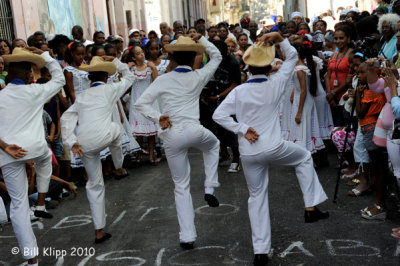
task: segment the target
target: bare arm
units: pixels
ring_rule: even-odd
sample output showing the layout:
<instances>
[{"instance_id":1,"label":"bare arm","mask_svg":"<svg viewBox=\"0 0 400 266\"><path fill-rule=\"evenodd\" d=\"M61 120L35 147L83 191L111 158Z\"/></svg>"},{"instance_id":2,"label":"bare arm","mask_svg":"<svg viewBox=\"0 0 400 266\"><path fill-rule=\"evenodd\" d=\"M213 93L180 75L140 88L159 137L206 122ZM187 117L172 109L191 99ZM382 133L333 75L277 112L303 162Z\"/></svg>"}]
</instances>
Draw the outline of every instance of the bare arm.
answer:
<instances>
[{"instance_id":1,"label":"bare arm","mask_svg":"<svg viewBox=\"0 0 400 266\"><path fill-rule=\"evenodd\" d=\"M57 117L58 121L57 122L57 133L54 138L54 139L58 139L60 137L61 133L61 123L60 119L61 117L60 106L59 101L56 101L57 111Z\"/></svg>"},{"instance_id":2,"label":"bare arm","mask_svg":"<svg viewBox=\"0 0 400 266\"><path fill-rule=\"evenodd\" d=\"M295 119L296 123L301 123L301 118L304 105L307 94L306 79L306 74L302 71L298 71L297 74L300 83L300 87L301 91L300 94L299 105L297 113Z\"/></svg>"},{"instance_id":3,"label":"bare arm","mask_svg":"<svg viewBox=\"0 0 400 266\"><path fill-rule=\"evenodd\" d=\"M72 103L74 103L76 98L75 95L73 81L73 76L71 72L65 71L64 72L65 79L66 81L66 86L65 84L64 88L69 96L71 100Z\"/></svg>"},{"instance_id":4,"label":"bare arm","mask_svg":"<svg viewBox=\"0 0 400 266\"><path fill-rule=\"evenodd\" d=\"M50 129L50 133L48 137L46 137L46 139L49 143L54 141L55 132L55 128L56 128L54 123L52 121Z\"/></svg>"},{"instance_id":5,"label":"bare arm","mask_svg":"<svg viewBox=\"0 0 400 266\"><path fill-rule=\"evenodd\" d=\"M370 107L370 103L363 103L361 102L363 91L364 93L365 87L366 86L360 86L357 88L356 95L356 108L357 114L359 118L364 118L364 117L368 111L369 107Z\"/></svg>"}]
</instances>

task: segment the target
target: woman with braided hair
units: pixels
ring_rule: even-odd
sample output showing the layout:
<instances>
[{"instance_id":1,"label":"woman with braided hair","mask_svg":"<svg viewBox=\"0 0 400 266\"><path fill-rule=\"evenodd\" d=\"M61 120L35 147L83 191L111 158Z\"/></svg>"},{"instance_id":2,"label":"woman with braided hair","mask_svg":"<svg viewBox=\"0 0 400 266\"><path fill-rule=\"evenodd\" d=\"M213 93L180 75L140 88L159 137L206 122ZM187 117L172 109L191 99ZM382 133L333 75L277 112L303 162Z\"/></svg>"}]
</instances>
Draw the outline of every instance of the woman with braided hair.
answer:
<instances>
[{"instance_id":1,"label":"woman with braided hair","mask_svg":"<svg viewBox=\"0 0 400 266\"><path fill-rule=\"evenodd\" d=\"M316 96L318 87L317 80L316 69L312 55L312 44L308 41L302 41L302 39L298 39L293 44L298 53L298 60L293 77L294 87L295 87L291 97L293 103L292 108L290 125L289 140L305 148L312 153L317 152L325 147L319 132L319 126L317 113L313 97Z\"/></svg>"}]
</instances>

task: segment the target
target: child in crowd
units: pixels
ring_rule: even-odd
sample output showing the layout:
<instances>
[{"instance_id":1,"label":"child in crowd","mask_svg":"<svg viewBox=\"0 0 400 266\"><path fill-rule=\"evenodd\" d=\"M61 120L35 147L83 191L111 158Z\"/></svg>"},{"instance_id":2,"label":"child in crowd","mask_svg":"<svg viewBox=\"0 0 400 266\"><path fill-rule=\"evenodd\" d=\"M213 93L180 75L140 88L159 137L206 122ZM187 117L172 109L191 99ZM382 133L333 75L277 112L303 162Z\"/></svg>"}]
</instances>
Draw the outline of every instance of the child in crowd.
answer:
<instances>
[{"instance_id":1,"label":"child in crowd","mask_svg":"<svg viewBox=\"0 0 400 266\"><path fill-rule=\"evenodd\" d=\"M158 56L160 52L160 48L156 40L150 40L146 45L145 51L146 53L146 59L150 62L151 62L156 66L159 77L160 76L164 74L169 72L170 70L169 68L170 60L166 60L162 59ZM161 151L162 143L160 138L156 137L156 143L155 147L156 153L156 158L155 162L158 163L162 160L162 155ZM158 101L157 104L159 106Z\"/></svg>"},{"instance_id":2,"label":"child in crowd","mask_svg":"<svg viewBox=\"0 0 400 266\"><path fill-rule=\"evenodd\" d=\"M356 108L362 135L364 145L371 159L371 178L375 178L376 196L376 200L374 204L362 210L362 217L366 219L386 219L386 212L383 207L384 203L383 201L384 191L384 176L386 165L385 154L382 148L378 147L373 141L373 137L378 115L381 111L386 101L384 95L375 93L370 90L369 89L367 81L367 71L368 65L364 62L359 66L358 71L359 85L357 86L356 97Z\"/></svg>"},{"instance_id":3,"label":"child in crowd","mask_svg":"<svg viewBox=\"0 0 400 266\"><path fill-rule=\"evenodd\" d=\"M155 138L158 130L157 126L154 122L147 119L135 109L134 104L146 89L158 75L157 69L153 62L149 61L145 62L145 54L142 48L137 46L131 48L128 54L126 63L134 62L136 64L130 68L135 78L135 80L132 85L129 115L129 121L132 128L132 134L136 137L139 144L143 150L143 137L147 137L149 146L149 159L151 164L155 164L154 158ZM137 162L141 162L142 158L142 151L139 151L137 158Z\"/></svg>"}]
</instances>

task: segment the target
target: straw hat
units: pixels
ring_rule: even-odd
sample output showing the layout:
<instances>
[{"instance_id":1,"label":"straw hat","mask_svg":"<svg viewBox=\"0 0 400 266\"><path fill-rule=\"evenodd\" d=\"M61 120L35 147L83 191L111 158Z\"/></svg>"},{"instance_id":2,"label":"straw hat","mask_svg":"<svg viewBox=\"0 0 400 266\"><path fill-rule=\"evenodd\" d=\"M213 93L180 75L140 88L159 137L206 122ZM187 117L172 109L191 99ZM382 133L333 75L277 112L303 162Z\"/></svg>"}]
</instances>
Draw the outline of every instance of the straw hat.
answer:
<instances>
[{"instance_id":1,"label":"straw hat","mask_svg":"<svg viewBox=\"0 0 400 266\"><path fill-rule=\"evenodd\" d=\"M7 64L15 62L27 62L35 64L38 68L40 68L44 67L46 63L44 58L42 56L35 54L30 51L23 48L15 48L12 53L12 54L2 56L4 60L5 64Z\"/></svg>"},{"instance_id":2,"label":"straw hat","mask_svg":"<svg viewBox=\"0 0 400 266\"><path fill-rule=\"evenodd\" d=\"M107 72L109 76L115 74L117 69L115 64L111 62L104 61L104 59L98 56L94 56L91 61L90 64L91 65L82 65L78 68L81 70L88 72Z\"/></svg>"},{"instance_id":3,"label":"straw hat","mask_svg":"<svg viewBox=\"0 0 400 266\"><path fill-rule=\"evenodd\" d=\"M245 64L256 67L263 67L267 66L271 64L275 57L275 47L274 45L270 46L266 46L262 43L258 43L254 46L252 46L247 49L243 56L243 60Z\"/></svg>"},{"instance_id":4,"label":"straw hat","mask_svg":"<svg viewBox=\"0 0 400 266\"><path fill-rule=\"evenodd\" d=\"M182 36L180 37L179 37L176 43L172 45L173 44L167 44L163 47L168 53L172 53L176 51L189 51L196 52L199 54L201 54L205 52L205 46L200 43L193 41L190 37L186 37Z\"/></svg>"}]
</instances>

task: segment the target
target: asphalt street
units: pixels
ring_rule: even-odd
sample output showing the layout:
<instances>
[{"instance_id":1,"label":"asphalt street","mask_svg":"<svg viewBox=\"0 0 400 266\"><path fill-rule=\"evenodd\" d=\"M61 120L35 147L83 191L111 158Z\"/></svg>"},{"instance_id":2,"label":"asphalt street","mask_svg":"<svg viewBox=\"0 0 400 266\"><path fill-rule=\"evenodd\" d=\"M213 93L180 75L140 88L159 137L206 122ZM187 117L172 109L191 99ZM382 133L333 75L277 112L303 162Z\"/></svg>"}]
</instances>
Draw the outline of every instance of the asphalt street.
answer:
<instances>
[{"instance_id":1,"label":"asphalt street","mask_svg":"<svg viewBox=\"0 0 400 266\"><path fill-rule=\"evenodd\" d=\"M193 250L183 251L179 245L179 230L174 202L173 185L168 166L165 160L158 166L145 165L129 170L130 176L122 180L106 179L106 202L107 224L106 231L112 234L112 238L104 243L94 245L94 231L84 187L78 187L78 196L65 199L58 208L51 211L54 216L52 220L41 220L33 224L39 247L39 265L156 265L251 265L253 258L250 227L247 209L248 192L243 172L232 174L226 172L228 166L219 168L219 179L222 186L215 192L222 205L218 208L209 208L203 198L204 167L201 154L194 151L190 153L191 167L191 189L196 215L196 224L198 237ZM360 209L372 204L374 199L374 194L357 198L346 196L348 188L344 182L340 183L338 204L331 203L336 179L335 156L330 154L331 167L318 170L320 180L330 199L319 207L330 212L330 219L313 224L305 224L302 196L293 168L270 168L269 193L272 229L272 244L273 252L270 265L400 265L400 242L390 236L391 228L400 225L400 215L395 204L388 198L387 205L389 212L387 221L367 221L361 218ZM7 224L0 233L0 265L19 265L24 262L18 250L11 224Z\"/></svg>"}]
</instances>

